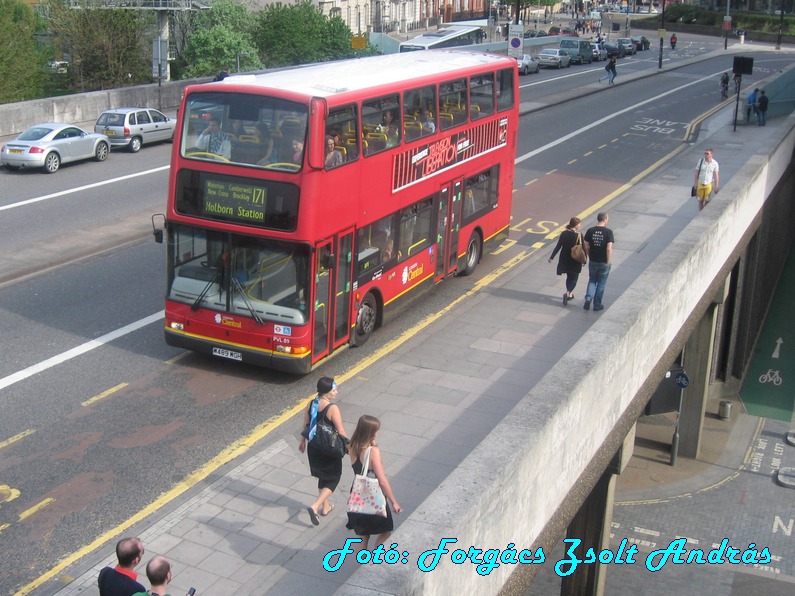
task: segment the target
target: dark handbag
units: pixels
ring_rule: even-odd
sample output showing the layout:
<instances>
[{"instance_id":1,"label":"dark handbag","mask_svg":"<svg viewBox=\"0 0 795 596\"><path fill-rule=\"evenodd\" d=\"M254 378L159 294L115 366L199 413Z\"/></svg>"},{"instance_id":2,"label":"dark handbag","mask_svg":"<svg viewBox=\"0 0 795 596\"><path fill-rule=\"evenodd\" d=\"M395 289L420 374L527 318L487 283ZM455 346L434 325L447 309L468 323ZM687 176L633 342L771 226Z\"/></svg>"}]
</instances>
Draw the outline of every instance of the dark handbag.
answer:
<instances>
[{"instance_id":1,"label":"dark handbag","mask_svg":"<svg viewBox=\"0 0 795 596\"><path fill-rule=\"evenodd\" d=\"M583 247L581 234L578 233L575 245L571 246L571 258L575 261L581 264L585 264L587 261L587 256Z\"/></svg>"},{"instance_id":2,"label":"dark handbag","mask_svg":"<svg viewBox=\"0 0 795 596\"><path fill-rule=\"evenodd\" d=\"M316 433L311 442L317 451L323 456L331 458L342 459L346 451L346 445L345 440L338 432L335 427L320 419L317 424Z\"/></svg>"},{"instance_id":3,"label":"dark handbag","mask_svg":"<svg viewBox=\"0 0 795 596\"><path fill-rule=\"evenodd\" d=\"M696 186L692 186L691 189L691 197L695 197L697 193L696 192Z\"/></svg>"}]
</instances>

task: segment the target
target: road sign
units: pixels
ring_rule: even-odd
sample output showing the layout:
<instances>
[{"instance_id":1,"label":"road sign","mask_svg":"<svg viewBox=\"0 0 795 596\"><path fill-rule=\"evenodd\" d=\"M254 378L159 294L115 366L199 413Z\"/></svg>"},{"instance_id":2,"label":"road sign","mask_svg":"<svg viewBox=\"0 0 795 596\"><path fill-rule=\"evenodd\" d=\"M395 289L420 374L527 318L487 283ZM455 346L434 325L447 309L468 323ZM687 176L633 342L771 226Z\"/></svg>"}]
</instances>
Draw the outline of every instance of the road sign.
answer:
<instances>
[{"instance_id":1,"label":"road sign","mask_svg":"<svg viewBox=\"0 0 795 596\"><path fill-rule=\"evenodd\" d=\"M509 26L508 55L517 58L522 56L523 52L523 36L524 30L523 25L511 24Z\"/></svg>"},{"instance_id":2,"label":"road sign","mask_svg":"<svg viewBox=\"0 0 795 596\"><path fill-rule=\"evenodd\" d=\"M732 20L732 17L728 15L727 15L723 17L723 21L725 22L729 22L729 24Z\"/></svg>"},{"instance_id":3,"label":"road sign","mask_svg":"<svg viewBox=\"0 0 795 596\"><path fill-rule=\"evenodd\" d=\"M683 389L689 386L689 377L684 371L680 371L675 377L675 381L676 385Z\"/></svg>"}]
</instances>

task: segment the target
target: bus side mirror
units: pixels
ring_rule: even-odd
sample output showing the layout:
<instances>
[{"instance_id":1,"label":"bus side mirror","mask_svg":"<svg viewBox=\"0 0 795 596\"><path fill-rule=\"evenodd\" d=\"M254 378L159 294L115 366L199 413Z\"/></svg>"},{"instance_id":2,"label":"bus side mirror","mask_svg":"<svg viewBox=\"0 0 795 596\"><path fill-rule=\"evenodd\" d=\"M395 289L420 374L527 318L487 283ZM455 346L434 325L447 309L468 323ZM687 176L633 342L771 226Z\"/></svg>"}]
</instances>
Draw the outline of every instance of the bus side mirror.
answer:
<instances>
[{"instance_id":1,"label":"bus side mirror","mask_svg":"<svg viewBox=\"0 0 795 596\"><path fill-rule=\"evenodd\" d=\"M154 238L156 243L162 244L163 242L165 222L165 214L154 214L151 219L152 223L153 231ZM162 217L163 221L163 228L159 228L156 226L155 219L157 217Z\"/></svg>"},{"instance_id":2,"label":"bus side mirror","mask_svg":"<svg viewBox=\"0 0 795 596\"><path fill-rule=\"evenodd\" d=\"M325 165L325 120L327 111L325 102L318 98L313 98L310 103L309 110L309 136L307 140L308 163L311 168L316 169L323 169Z\"/></svg>"}]
</instances>

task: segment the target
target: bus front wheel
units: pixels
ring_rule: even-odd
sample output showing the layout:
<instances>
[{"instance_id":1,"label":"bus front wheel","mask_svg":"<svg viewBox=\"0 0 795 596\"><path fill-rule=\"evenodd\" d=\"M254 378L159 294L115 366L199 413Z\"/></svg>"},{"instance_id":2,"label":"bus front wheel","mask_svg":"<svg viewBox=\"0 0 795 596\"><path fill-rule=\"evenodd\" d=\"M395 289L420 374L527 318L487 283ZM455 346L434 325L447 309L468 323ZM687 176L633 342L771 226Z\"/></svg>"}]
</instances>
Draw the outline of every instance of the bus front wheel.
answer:
<instances>
[{"instance_id":1,"label":"bus front wheel","mask_svg":"<svg viewBox=\"0 0 795 596\"><path fill-rule=\"evenodd\" d=\"M462 276L466 276L470 275L474 272L481 257L482 242L479 234L475 230L472 234L467 245L467 249L465 259L465 266L461 273Z\"/></svg>"},{"instance_id":2,"label":"bus front wheel","mask_svg":"<svg viewBox=\"0 0 795 596\"><path fill-rule=\"evenodd\" d=\"M362 346L367 342L375 328L378 311L378 305L377 301L372 293L368 292L364 297L358 311L357 319L351 342L352 346Z\"/></svg>"}]
</instances>

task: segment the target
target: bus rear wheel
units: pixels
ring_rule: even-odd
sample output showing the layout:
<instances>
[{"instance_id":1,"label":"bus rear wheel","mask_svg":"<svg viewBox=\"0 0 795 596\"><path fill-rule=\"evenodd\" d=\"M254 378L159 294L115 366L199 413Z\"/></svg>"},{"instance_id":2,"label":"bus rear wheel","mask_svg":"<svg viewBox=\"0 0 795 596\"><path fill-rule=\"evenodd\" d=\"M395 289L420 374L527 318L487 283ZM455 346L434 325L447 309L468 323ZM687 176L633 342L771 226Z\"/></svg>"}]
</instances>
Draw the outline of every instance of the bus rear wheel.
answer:
<instances>
[{"instance_id":1,"label":"bus rear wheel","mask_svg":"<svg viewBox=\"0 0 795 596\"><path fill-rule=\"evenodd\" d=\"M378 311L378 305L377 301L372 293L368 292L364 297L358 312L356 324L351 340L352 346L362 346L367 342L375 328Z\"/></svg>"},{"instance_id":2,"label":"bus rear wheel","mask_svg":"<svg viewBox=\"0 0 795 596\"><path fill-rule=\"evenodd\" d=\"M467 245L467 249L465 259L465 266L461 273L462 276L466 276L470 275L474 272L481 257L482 242L479 234L475 230L472 234Z\"/></svg>"}]
</instances>

